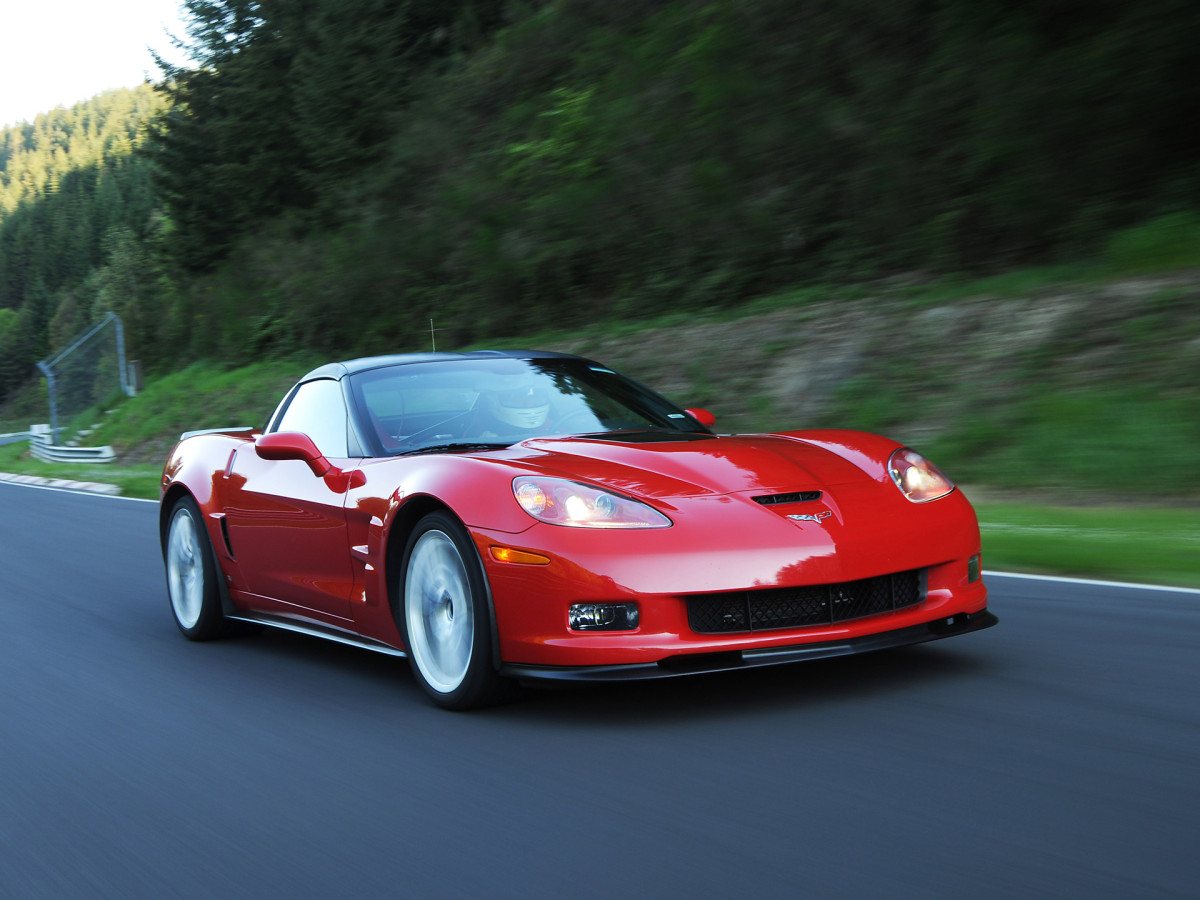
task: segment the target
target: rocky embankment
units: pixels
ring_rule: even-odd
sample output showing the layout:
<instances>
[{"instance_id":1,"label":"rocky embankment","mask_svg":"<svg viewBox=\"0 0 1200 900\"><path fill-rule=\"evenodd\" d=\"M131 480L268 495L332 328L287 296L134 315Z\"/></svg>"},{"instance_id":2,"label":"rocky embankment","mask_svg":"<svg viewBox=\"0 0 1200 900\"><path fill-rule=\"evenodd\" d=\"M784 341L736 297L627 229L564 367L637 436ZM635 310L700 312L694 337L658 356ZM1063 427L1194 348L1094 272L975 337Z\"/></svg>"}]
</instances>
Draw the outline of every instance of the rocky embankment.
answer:
<instances>
[{"instance_id":1,"label":"rocky embankment","mask_svg":"<svg viewBox=\"0 0 1200 900\"><path fill-rule=\"evenodd\" d=\"M717 413L720 430L829 426L884 427L905 441L940 434L979 408L1009 404L1042 390L1065 391L1083 387L1143 385L1157 393L1200 394L1200 272L1046 291L1021 297L984 295L945 301L906 299L892 291L861 299L827 301L726 321L710 320L607 338L567 339L548 349L581 353L617 367L687 405L707 406Z\"/></svg>"}]
</instances>

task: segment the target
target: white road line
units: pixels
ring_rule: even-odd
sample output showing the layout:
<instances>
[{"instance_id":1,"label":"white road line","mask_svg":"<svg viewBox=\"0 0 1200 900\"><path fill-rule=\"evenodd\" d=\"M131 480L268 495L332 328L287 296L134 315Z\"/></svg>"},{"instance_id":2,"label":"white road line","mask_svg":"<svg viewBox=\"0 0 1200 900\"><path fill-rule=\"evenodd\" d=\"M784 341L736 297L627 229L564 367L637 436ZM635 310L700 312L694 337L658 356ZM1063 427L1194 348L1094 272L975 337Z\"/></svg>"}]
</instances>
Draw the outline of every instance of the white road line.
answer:
<instances>
[{"instance_id":1,"label":"white road line","mask_svg":"<svg viewBox=\"0 0 1200 900\"><path fill-rule=\"evenodd\" d=\"M130 497L114 494L48 484L36 484L0 478L0 484L9 484L19 487L86 496L99 497L110 499L157 504L158 500Z\"/></svg>"},{"instance_id":2,"label":"white road line","mask_svg":"<svg viewBox=\"0 0 1200 900\"><path fill-rule=\"evenodd\" d=\"M1121 582L1067 577L997 571L984 569L984 574L986 578L1004 577L1031 580L1107 587L1128 588L1177 593L1186 593L1200 595L1200 589L1181 587L1176 586Z\"/></svg>"}]
</instances>

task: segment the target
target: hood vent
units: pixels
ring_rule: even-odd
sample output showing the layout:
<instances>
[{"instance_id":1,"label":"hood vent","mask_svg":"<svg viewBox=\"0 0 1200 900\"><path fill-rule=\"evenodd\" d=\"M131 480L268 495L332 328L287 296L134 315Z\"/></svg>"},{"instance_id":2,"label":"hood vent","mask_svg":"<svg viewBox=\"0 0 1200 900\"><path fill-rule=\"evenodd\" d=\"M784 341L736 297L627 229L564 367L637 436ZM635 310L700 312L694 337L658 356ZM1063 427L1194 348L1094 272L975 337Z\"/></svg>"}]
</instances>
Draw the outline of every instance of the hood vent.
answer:
<instances>
[{"instance_id":1,"label":"hood vent","mask_svg":"<svg viewBox=\"0 0 1200 900\"><path fill-rule=\"evenodd\" d=\"M802 492L785 493L757 496L751 498L756 502L762 505L775 505L808 502L819 500L822 495L822 491L804 491Z\"/></svg>"}]
</instances>

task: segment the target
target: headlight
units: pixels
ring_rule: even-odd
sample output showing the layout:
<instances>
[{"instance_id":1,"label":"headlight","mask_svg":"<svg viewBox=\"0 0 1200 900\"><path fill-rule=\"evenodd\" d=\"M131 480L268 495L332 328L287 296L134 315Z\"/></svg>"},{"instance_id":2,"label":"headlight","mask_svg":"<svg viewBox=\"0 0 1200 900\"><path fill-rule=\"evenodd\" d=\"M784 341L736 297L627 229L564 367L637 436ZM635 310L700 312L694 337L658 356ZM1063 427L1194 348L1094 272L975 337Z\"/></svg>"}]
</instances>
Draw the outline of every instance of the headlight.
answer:
<instances>
[{"instance_id":1,"label":"headlight","mask_svg":"<svg viewBox=\"0 0 1200 900\"><path fill-rule=\"evenodd\" d=\"M945 496L954 490L955 484L934 465L914 450L902 447L891 454L888 464L888 471L893 481L909 500L915 502L926 502Z\"/></svg>"},{"instance_id":2,"label":"headlight","mask_svg":"<svg viewBox=\"0 0 1200 900\"><path fill-rule=\"evenodd\" d=\"M537 520L556 525L599 528L657 528L668 527L672 524L667 517L643 503L586 485L564 479L545 477L521 476L513 480L514 495L522 509Z\"/></svg>"}]
</instances>

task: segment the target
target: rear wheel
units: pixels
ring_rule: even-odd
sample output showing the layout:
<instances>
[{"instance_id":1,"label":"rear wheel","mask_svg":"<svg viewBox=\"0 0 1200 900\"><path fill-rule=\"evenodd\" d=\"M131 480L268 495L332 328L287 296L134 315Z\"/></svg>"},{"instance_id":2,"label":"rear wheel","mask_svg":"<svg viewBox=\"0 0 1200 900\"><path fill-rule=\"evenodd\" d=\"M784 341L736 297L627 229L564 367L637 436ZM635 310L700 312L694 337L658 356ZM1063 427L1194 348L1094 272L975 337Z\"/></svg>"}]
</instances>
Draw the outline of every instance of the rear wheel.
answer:
<instances>
[{"instance_id":1,"label":"rear wheel","mask_svg":"<svg viewBox=\"0 0 1200 900\"><path fill-rule=\"evenodd\" d=\"M165 545L165 560L168 591L172 611L177 625L182 633L191 640L206 640L222 635L225 626L212 551L199 508L190 497L184 497L177 502L171 513Z\"/></svg>"},{"instance_id":2,"label":"rear wheel","mask_svg":"<svg viewBox=\"0 0 1200 900\"><path fill-rule=\"evenodd\" d=\"M419 683L437 704L448 709L465 709L495 702L504 684L495 669L492 648L492 633L485 578L479 558L465 528L447 512L434 512L423 517L410 537L405 551L396 618L403 632L411 668Z\"/></svg>"}]
</instances>

